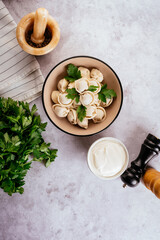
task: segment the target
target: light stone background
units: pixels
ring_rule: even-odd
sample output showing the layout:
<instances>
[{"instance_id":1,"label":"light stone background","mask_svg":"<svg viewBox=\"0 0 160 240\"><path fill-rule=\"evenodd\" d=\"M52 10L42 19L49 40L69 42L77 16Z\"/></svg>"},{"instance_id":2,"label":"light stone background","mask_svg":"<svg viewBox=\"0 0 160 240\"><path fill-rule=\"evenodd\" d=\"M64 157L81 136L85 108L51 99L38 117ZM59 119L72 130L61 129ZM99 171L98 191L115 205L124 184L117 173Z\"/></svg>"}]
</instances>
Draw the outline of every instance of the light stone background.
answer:
<instances>
[{"instance_id":1,"label":"light stone background","mask_svg":"<svg viewBox=\"0 0 160 240\"><path fill-rule=\"evenodd\" d=\"M123 189L121 180L105 181L97 179L88 169L86 160L87 150L92 143L101 137L108 136L117 137L127 146L131 160L135 159L139 152L141 144L149 132L160 137L160 100L159 96L160 86L160 0L153 0L71 0L56 0L52 1L46 0L38 1L26 0L3 0L17 23L23 16L41 6L47 8L52 16L58 21L61 31L61 38L58 46L52 53L38 58L44 77L59 62L66 58L77 55L89 55L99 58L109 64L116 72L121 80L124 91L124 103L120 114L116 121L106 130L99 134L92 137L80 138L65 134L52 125L45 115L40 98L34 102L38 107L42 120L48 122L47 130L44 134L45 141L52 142L52 147L58 148L58 159L47 169L39 163L34 163L26 178L25 190L23 195L16 194L10 197L0 189L0 240L119 240L160 240L160 201L140 183L138 187ZM160 156L150 163L160 169Z\"/></svg>"}]
</instances>

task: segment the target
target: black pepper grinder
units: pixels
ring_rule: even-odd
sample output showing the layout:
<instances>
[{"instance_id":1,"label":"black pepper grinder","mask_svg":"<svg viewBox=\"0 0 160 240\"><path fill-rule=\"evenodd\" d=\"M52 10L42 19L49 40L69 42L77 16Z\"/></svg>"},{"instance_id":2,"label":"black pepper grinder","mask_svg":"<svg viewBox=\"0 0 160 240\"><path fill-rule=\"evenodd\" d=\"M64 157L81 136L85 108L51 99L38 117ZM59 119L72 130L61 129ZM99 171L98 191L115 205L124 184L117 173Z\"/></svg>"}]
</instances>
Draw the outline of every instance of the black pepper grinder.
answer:
<instances>
[{"instance_id":1,"label":"black pepper grinder","mask_svg":"<svg viewBox=\"0 0 160 240\"><path fill-rule=\"evenodd\" d=\"M141 147L141 148L140 152L136 160L132 161L131 166L121 175L121 179L124 183L123 187L125 187L127 185L131 187L135 187L139 183L145 168L146 164L152 159L159 154L160 150L160 139L157 138L151 134L148 134L148 135Z\"/></svg>"}]
</instances>

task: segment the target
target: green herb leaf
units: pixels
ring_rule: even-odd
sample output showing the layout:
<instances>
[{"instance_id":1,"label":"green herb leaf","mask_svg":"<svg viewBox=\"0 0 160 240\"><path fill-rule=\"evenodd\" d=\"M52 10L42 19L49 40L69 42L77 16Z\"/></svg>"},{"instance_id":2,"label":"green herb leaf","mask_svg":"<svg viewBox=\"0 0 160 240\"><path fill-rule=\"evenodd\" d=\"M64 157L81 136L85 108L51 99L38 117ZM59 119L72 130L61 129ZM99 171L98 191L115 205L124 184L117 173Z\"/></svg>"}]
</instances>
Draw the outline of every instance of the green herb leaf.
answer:
<instances>
[{"instance_id":1,"label":"green herb leaf","mask_svg":"<svg viewBox=\"0 0 160 240\"><path fill-rule=\"evenodd\" d=\"M101 88L101 90L98 94L99 101L100 100L104 102L106 102L106 98L109 98L110 99L117 96L115 91L112 89L107 89L107 84L104 84Z\"/></svg>"},{"instance_id":2,"label":"green herb leaf","mask_svg":"<svg viewBox=\"0 0 160 240\"><path fill-rule=\"evenodd\" d=\"M35 114L37 110L36 105L33 105L31 111L28 103L14 101L14 100L10 98L6 99L0 97L0 187L11 196L14 193L18 193L22 194L24 190L23 186L25 183L24 178L31 166L32 161L43 161L47 168L53 161L54 161L57 155L57 149L50 149L50 143L45 143L43 139L41 134L45 129L47 123L42 123L39 115ZM33 154L33 159L29 161L29 154Z\"/></svg>"},{"instance_id":3,"label":"green herb leaf","mask_svg":"<svg viewBox=\"0 0 160 240\"><path fill-rule=\"evenodd\" d=\"M105 85L102 85L101 90L106 89L107 89L107 84L103 84Z\"/></svg>"},{"instance_id":4,"label":"green herb leaf","mask_svg":"<svg viewBox=\"0 0 160 240\"><path fill-rule=\"evenodd\" d=\"M69 99L75 100L74 99L74 97L77 103L79 102L79 98L80 98L79 94L76 90L75 88L71 88L73 89L68 89L66 90L68 94L65 96Z\"/></svg>"},{"instance_id":5,"label":"green herb leaf","mask_svg":"<svg viewBox=\"0 0 160 240\"><path fill-rule=\"evenodd\" d=\"M8 128L8 125L1 121L0 122L0 130L6 128Z\"/></svg>"},{"instance_id":6,"label":"green herb leaf","mask_svg":"<svg viewBox=\"0 0 160 240\"><path fill-rule=\"evenodd\" d=\"M76 103L79 103L80 96L78 95L76 95L75 99Z\"/></svg>"},{"instance_id":7,"label":"green herb leaf","mask_svg":"<svg viewBox=\"0 0 160 240\"><path fill-rule=\"evenodd\" d=\"M29 126L30 124L31 126L32 120L32 116L27 117L23 116L22 117L22 127L25 128Z\"/></svg>"},{"instance_id":8,"label":"green herb leaf","mask_svg":"<svg viewBox=\"0 0 160 240\"><path fill-rule=\"evenodd\" d=\"M31 115L33 116L36 111L38 110L35 104L34 104L31 110Z\"/></svg>"},{"instance_id":9,"label":"green herb leaf","mask_svg":"<svg viewBox=\"0 0 160 240\"><path fill-rule=\"evenodd\" d=\"M69 75L64 78L70 82L73 82L78 79L81 78L81 73L75 65L71 64L70 63L67 67L67 74Z\"/></svg>"},{"instance_id":10,"label":"green herb leaf","mask_svg":"<svg viewBox=\"0 0 160 240\"><path fill-rule=\"evenodd\" d=\"M98 86L90 85L88 89L88 91L95 92L97 90Z\"/></svg>"},{"instance_id":11,"label":"green herb leaf","mask_svg":"<svg viewBox=\"0 0 160 240\"><path fill-rule=\"evenodd\" d=\"M101 100L101 101L106 103L106 99L105 95L101 94L103 93L98 93L98 99Z\"/></svg>"},{"instance_id":12,"label":"green herb leaf","mask_svg":"<svg viewBox=\"0 0 160 240\"><path fill-rule=\"evenodd\" d=\"M110 95L110 99L112 97L116 97L117 96L114 90L112 89L105 89L107 90L103 90L103 93L105 96Z\"/></svg>"},{"instance_id":13,"label":"green herb leaf","mask_svg":"<svg viewBox=\"0 0 160 240\"><path fill-rule=\"evenodd\" d=\"M8 133L5 133L4 135L4 139L6 143L10 142L10 139Z\"/></svg>"},{"instance_id":14,"label":"green herb leaf","mask_svg":"<svg viewBox=\"0 0 160 240\"><path fill-rule=\"evenodd\" d=\"M75 78L74 78L67 76L63 78L65 78L65 79L72 83L73 82L75 81Z\"/></svg>"},{"instance_id":15,"label":"green herb leaf","mask_svg":"<svg viewBox=\"0 0 160 240\"><path fill-rule=\"evenodd\" d=\"M77 109L78 119L82 122L86 115L86 107L82 105L81 105L80 106L79 105Z\"/></svg>"}]
</instances>

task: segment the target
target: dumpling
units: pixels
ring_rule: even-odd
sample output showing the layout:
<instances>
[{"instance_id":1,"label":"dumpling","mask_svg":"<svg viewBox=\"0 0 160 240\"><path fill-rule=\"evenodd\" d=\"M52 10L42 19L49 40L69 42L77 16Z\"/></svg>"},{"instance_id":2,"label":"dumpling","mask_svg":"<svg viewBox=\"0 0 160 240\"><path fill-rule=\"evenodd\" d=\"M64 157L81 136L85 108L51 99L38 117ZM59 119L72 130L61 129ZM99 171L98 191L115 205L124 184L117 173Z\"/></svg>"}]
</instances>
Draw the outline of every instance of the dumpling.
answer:
<instances>
[{"instance_id":1,"label":"dumpling","mask_svg":"<svg viewBox=\"0 0 160 240\"><path fill-rule=\"evenodd\" d=\"M106 102L101 101L100 105L103 107L109 107L107 106L111 105L112 101L113 103L113 98L109 99L110 98L106 98Z\"/></svg>"},{"instance_id":2,"label":"dumpling","mask_svg":"<svg viewBox=\"0 0 160 240\"><path fill-rule=\"evenodd\" d=\"M61 79L58 83L57 87L60 92L65 92L69 83L65 78L63 79Z\"/></svg>"},{"instance_id":3,"label":"dumpling","mask_svg":"<svg viewBox=\"0 0 160 240\"><path fill-rule=\"evenodd\" d=\"M75 81L75 88L78 93L81 93L88 89L89 84L87 79L85 78L81 78Z\"/></svg>"},{"instance_id":4,"label":"dumpling","mask_svg":"<svg viewBox=\"0 0 160 240\"><path fill-rule=\"evenodd\" d=\"M58 103L58 97L60 93L59 91L53 91L51 95L51 98L54 103Z\"/></svg>"},{"instance_id":5,"label":"dumpling","mask_svg":"<svg viewBox=\"0 0 160 240\"><path fill-rule=\"evenodd\" d=\"M74 99L72 104L73 108L77 109L79 105L80 107L81 103L79 100L78 104L75 100L76 99Z\"/></svg>"},{"instance_id":6,"label":"dumpling","mask_svg":"<svg viewBox=\"0 0 160 240\"><path fill-rule=\"evenodd\" d=\"M78 119L77 120L78 125L83 128L86 129L88 128L88 119L86 118L84 118L82 122Z\"/></svg>"},{"instance_id":7,"label":"dumpling","mask_svg":"<svg viewBox=\"0 0 160 240\"><path fill-rule=\"evenodd\" d=\"M97 69L92 69L91 72L91 78L93 78L99 81L100 82L104 81L103 80L103 74Z\"/></svg>"},{"instance_id":8,"label":"dumpling","mask_svg":"<svg viewBox=\"0 0 160 240\"><path fill-rule=\"evenodd\" d=\"M69 89L75 88L75 82L72 82L68 84L68 89Z\"/></svg>"},{"instance_id":9,"label":"dumpling","mask_svg":"<svg viewBox=\"0 0 160 240\"><path fill-rule=\"evenodd\" d=\"M83 67L79 67L78 69L81 73L82 78L83 77L90 78L90 73L89 69Z\"/></svg>"},{"instance_id":10,"label":"dumpling","mask_svg":"<svg viewBox=\"0 0 160 240\"><path fill-rule=\"evenodd\" d=\"M60 93L58 97L58 100L59 104L65 105L66 106L70 106L72 104L73 100L72 99L68 99L66 96L69 94L67 93Z\"/></svg>"},{"instance_id":11,"label":"dumpling","mask_svg":"<svg viewBox=\"0 0 160 240\"><path fill-rule=\"evenodd\" d=\"M69 114L68 112L67 118L70 123L75 125L76 123L77 125L77 113L75 109L70 109Z\"/></svg>"},{"instance_id":12,"label":"dumpling","mask_svg":"<svg viewBox=\"0 0 160 240\"><path fill-rule=\"evenodd\" d=\"M93 85L91 86L97 86L98 87L95 92L94 90L94 93L97 93L101 91L101 86L100 82L97 81L99 80L93 79L91 78L89 82L89 86Z\"/></svg>"},{"instance_id":13,"label":"dumpling","mask_svg":"<svg viewBox=\"0 0 160 240\"><path fill-rule=\"evenodd\" d=\"M97 107L97 113L95 117L93 119L94 124L95 123L99 123L105 120L106 116L106 112L104 108L102 107Z\"/></svg>"},{"instance_id":14,"label":"dumpling","mask_svg":"<svg viewBox=\"0 0 160 240\"><path fill-rule=\"evenodd\" d=\"M92 105L94 102L94 94L93 93L89 91L85 91L84 93L80 94L80 100L81 104L85 106L90 105Z\"/></svg>"},{"instance_id":15,"label":"dumpling","mask_svg":"<svg viewBox=\"0 0 160 240\"><path fill-rule=\"evenodd\" d=\"M57 116L63 118L61 117L66 117L68 115L69 109L68 109L65 107L59 104L54 104L52 107L52 109L55 113Z\"/></svg>"},{"instance_id":16,"label":"dumpling","mask_svg":"<svg viewBox=\"0 0 160 240\"><path fill-rule=\"evenodd\" d=\"M95 117L97 113L97 108L94 106L87 106L86 109L86 117L87 119L91 119Z\"/></svg>"},{"instance_id":17,"label":"dumpling","mask_svg":"<svg viewBox=\"0 0 160 240\"><path fill-rule=\"evenodd\" d=\"M99 94L94 94L94 103L96 106L100 106L101 102L101 100L99 100L98 95Z\"/></svg>"}]
</instances>

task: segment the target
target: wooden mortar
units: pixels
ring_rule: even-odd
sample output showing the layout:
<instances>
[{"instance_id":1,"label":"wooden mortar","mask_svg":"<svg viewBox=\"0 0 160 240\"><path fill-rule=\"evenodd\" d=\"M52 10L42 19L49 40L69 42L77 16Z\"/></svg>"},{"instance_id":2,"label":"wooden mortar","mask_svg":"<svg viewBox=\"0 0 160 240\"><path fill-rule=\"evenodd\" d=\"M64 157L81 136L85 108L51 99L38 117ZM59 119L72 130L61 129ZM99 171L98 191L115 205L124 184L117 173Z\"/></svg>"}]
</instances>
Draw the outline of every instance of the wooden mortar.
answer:
<instances>
[{"instance_id":1,"label":"wooden mortar","mask_svg":"<svg viewBox=\"0 0 160 240\"><path fill-rule=\"evenodd\" d=\"M28 53L32 55L43 55L48 53L52 51L57 45L59 41L60 37L60 32L58 24L48 13L48 11L44 8L39 8L34 12L30 13L22 18L19 23L16 30L16 34L17 40L22 49ZM51 39L49 43L45 46L41 47L40 43L41 45L45 40L45 36L44 36L46 29L48 30L51 36ZM31 46L27 41L27 34L32 31L33 31L32 35L30 36L32 41L34 45L39 46L37 47Z\"/></svg>"}]
</instances>

